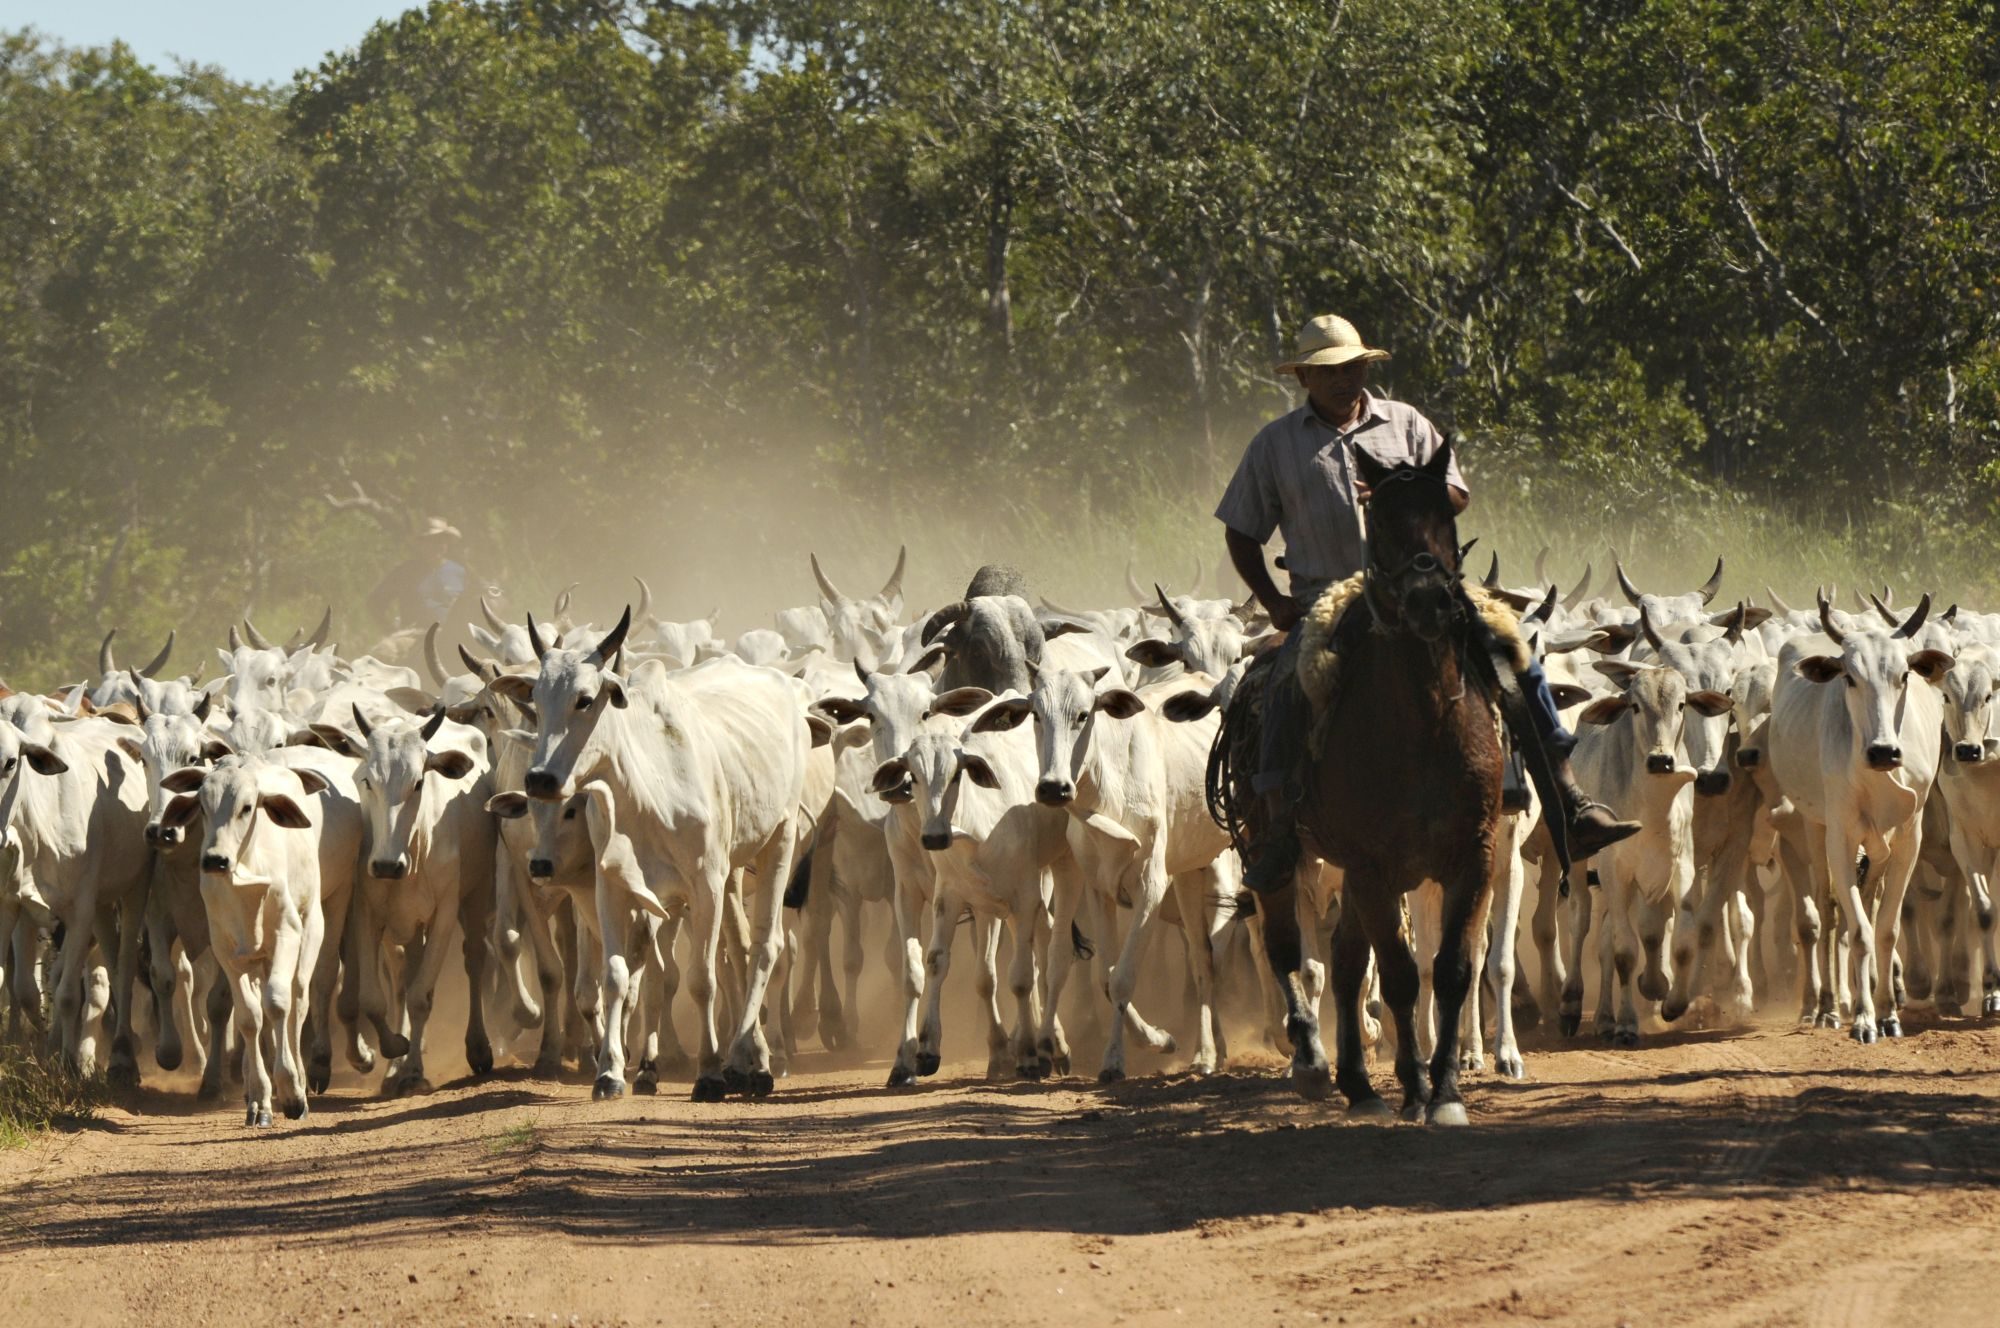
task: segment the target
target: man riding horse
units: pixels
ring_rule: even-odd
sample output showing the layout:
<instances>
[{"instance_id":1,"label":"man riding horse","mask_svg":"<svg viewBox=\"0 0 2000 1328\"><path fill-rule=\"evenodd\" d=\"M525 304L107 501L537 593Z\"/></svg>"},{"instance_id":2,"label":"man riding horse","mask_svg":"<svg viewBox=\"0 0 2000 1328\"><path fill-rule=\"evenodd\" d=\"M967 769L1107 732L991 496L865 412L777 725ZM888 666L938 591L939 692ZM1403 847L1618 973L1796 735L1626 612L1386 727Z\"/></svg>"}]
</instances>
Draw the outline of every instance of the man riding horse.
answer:
<instances>
[{"instance_id":1,"label":"man riding horse","mask_svg":"<svg viewBox=\"0 0 2000 1328\"><path fill-rule=\"evenodd\" d=\"M1277 665L1289 669L1299 645L1297 626L1324 592L1364 569L1369 557L1362 511L1373 496L1354 454L1363 451L1378 467L1424 464L1443 443L1438 430L1416 409L1366 391L1370 363L1390 358L1386 351L1369 348L1348 320L1328 314L1309 321L1298 335L1296 354L1277 369L1295 374L1308 399L1304 405L1267 425L1253 438L1214 515L1225 524L1229 559L1278 629L1289 632ZM1302 853L1297 824L1302 768L1312 721L1298 688L1267 688L1248 829L1251 842L1245 884L1264 894L1288 884ZM1517 741L1537 740L1548 758L1561 806L1547 810L1561 817L1571 858L1581 861L1640 830L1638 822L1621 821L1579 789L1568 761L1576 740L1563 726L1538 662L1517 675L1534 734L1517 734ZM1264 560L1263 547L1275 531L1283 531L1290 596L1279 591ZM1454 458L1446 470L1451 507L1462 514L1470 499Z\"/></svg>"}]
</instances>

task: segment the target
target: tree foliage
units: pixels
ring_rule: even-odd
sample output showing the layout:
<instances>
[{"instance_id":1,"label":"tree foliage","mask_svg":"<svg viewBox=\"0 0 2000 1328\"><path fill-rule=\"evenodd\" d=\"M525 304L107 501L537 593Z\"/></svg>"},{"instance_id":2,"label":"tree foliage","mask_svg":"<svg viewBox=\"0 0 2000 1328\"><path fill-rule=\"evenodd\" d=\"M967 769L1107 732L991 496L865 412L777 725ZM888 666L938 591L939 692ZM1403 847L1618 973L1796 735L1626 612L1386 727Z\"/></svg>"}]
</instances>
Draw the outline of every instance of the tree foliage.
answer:
<instances>
[{"instance_id":1,"label":"tree foliage","mask_svg":"<svg viewBox=\"0 0 2000 1328\"><path fill-rule=\"evenodd\" d=\"M1198 515L1255 422L1289 403L1269 368L1305 316L1336 308L1396 352L1389 387L1465 433L1481 492L1601 527L1671 494L1698 512L1718 494L1851 532L1880 559L1943 557L1990 540L1999 519L2000 15L1993 4L1864 1L1130 0L711 0L435 0L278 89L244 88L207 69L148 69L124 49L66 50L25 32L0 42L0 670L62 677L106 626L209 628L249 606L305 617L327 594L357 604L422 513L444 513L471 533L483 571L537 587L567 579L566 550L618 566L605 529L677 527L690 580L724 539L791 554L785 530L685 495L762 493L785 519L865 501L879 526L945 512L973 527L1009 512L1120 523L1161 502Z\"/></svg>"}]
</instances>

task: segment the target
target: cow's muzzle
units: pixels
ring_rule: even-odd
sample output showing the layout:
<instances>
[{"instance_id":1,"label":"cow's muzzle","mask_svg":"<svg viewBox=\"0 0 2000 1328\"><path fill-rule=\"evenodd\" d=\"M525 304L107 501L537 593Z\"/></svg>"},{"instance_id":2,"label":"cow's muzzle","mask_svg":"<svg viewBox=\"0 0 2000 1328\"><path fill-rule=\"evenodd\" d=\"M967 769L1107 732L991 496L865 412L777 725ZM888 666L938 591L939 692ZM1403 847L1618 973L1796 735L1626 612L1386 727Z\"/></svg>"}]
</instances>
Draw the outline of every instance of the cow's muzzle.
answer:
<instances>
[{"instance_id":1,"label":"cow's muzzle","mask_svg":"<svg viewBox=\"0 0 2000 1328\"><path fill-rule=\"evenodd\" d=\"M1646 769L1649 774L1662 775L1673 774L1675 767L1675 759L1671 753L1655 753L1649 755L1646 760Z\"/></svg>"},{"instance_id":2,"label":"cow's muzzle","mask_svg":"<svg viewBox=\"0 0 2000 1328\"><path fill-rule=\"evenodd\" d=\"M528 863L529 874L532 879L539 880L547 880L553 877L553 861L545 858L531 858Z\"/></svg>"},{"instance_id":3,"label":"cow's muzzle","mask_svg":"<svg viewBox=\"0 0 2000 1328\"><path fill-rule=\"evenodd\" d=\"M931 851L942 851L948 849L952 842L952 836L949 830L927 830L921 833L920 842L925 849Z\"/></svg>"},{"instance_id":4,"label":"cow's muzzle","mask_svg":"<svg viewBox=\"0 0 2000 1328\"><path fill-rule=\"evenodd\" d=\"M1036 789L1036 800L1046 806L1057 807L1066 806L1074 800L1075 790L1073 783L1067 780L1046 779L1039 782Z\"/></svg>"},{"instance_id":5,"label":"cow's muzzle","mask_svg":"<svg viewBox=\"0 0 2000 1328\"><path fill-rule=\"evenodd\" d=\"M1867 764L1872 770L1885 771L1901 768L1902 760L1902 752L1898 745L1886 743L1877 743L1868 745L1864 753Z\"/></svg>"},{"instance_id":6,"label":"cow's muzzle","mask_svg":"<svg viewBox=\"0 0 2000 1328\"><path fill-rule=\"evenodd\" d=\"M1964 764L1977 764L1984 758L1983 744L1962 742L1954 745L1953 750L1954 761Z\"/></svg>"},{"instance_id":7,"label":"cow's muzzle","mask_svg":"<svg viewBox=\"0 0 2000 1328\"><path fill-rule=\"evenodd\" d=\"M148 844L153 847L160 848L177 846L182 842L183 832L181 827L152 823L146 826L145 837Z\"/></svg>"},{"instance_id":8,"label":"cow's muzzle","mask_svg":"<svg viewBox=\"0 0 2000 1328\"><path fill-rule=\"evenodd\" d=\"M531 797L542 800L554 800L560 796L562 781L556 773L544 767L529 769L524 779L524 791Z\"/></svg>"},{"instance_id":9,"label":"cow's muzzle","mask_svg":"<svg viewBox=\"0 0 2000 1328\"><path fill-rule=\"evenodd\" d=\"M402 858L372 860L369 865L370 876L375 879L390 880L399 880L404 878L409 870L407 860Z\"/></svg>"},{"instance_id":10,"label":"cow's muzzle","mask_svg":"<svg viewBox=\"0 0 2000 1328\"><path fill-rule=\"evenodd\" d=\"M1697 794L1704 797L1713 797L1727 794L1733 781L1730 772L1725 769L1716 769L1701 772L1697 775L1694 786Z\"/></svg>"},{"instance_id":11,"label":"cow's muzzle","mask_svg":"<svg viewBox=\"0 0 2000 1328\"><path fill-rule=\"evenodd\" d=\"M1761 764L1762 755L1761 749L1753 748L1744 748L1739 750L1736 756L1736 760L1739 767L1748 770L1758 768Z\"/></svg>"},{"instance_id":12,"label":"cow's muzzle","mask_svg":"<svg viewBox=\"0 0 2000 1328\"><path fill-rule=\"evenodd\" d=\"M202 854L201 867L204 873L218 874L229 873L232 868L231 858L225 854L211 852Z\"/></svg>"}]
</instances>

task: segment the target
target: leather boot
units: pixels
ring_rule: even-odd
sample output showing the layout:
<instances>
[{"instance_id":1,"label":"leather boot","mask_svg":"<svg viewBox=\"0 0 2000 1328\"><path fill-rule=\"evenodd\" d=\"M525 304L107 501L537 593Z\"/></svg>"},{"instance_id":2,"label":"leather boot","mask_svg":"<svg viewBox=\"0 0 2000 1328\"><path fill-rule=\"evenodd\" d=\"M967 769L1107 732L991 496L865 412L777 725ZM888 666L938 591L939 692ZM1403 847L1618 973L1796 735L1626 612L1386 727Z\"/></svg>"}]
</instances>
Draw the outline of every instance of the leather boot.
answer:
<instances>
[{"instance_id":1,"label":"leather boot","mask_svg":"<svg viewBox=\"0 0 2000 1328\"><path fill-rule=\"evenodd\" d=\"M1638 833L1643 828L1639 821L1618 820L1608 807L1590 798L1578 785L1569 761L1565 758L1553 773L1561 790L1569 853L1572 861L1582 862L1609 847Z\"/></svg>"},{"instance_id":2,"label":"leather boot","mask_svg":"<svg viewBox=\"0 0 2000 1328\"><path fill-rule=\"evenodd\" d=\"M1269 894L1282 888L1291 881L1302 852L1296 821L1296 809L1282 789L1271 789L1259 795L1256 809L1246 819L1246 830L1250 843L1250 857L1244 871L1244 885L1257 894Z\"/></svg>"}]
</instances>

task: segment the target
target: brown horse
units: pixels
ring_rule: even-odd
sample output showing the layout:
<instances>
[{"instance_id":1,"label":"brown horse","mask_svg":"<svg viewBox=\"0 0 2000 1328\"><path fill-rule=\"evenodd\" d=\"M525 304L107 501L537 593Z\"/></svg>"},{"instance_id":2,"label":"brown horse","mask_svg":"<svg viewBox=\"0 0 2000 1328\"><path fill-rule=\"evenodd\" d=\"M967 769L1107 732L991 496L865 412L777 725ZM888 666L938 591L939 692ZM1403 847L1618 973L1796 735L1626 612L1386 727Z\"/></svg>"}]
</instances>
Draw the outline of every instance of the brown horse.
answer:
<instances>
[{"instance_id":1,"label":"brown horse","mask_svg":"<svg viewBox=\"0 0 2000 1328\"><path fill-rule=\"evenodd\" d=\"M1388 1113L1368 1078L1358 1020L1368 951L1372 946L1397 1033L1396 1073L1404 1089L1403 1117L1460 1125L1467 1119L1458 1089L1460 1012L1471 982L1475 929L1484 923L1501 797L1502 759L1496 724L1498 678L1491 657L1492 636L1461 587L1454 513L1446 483L1450 440L1426 465L1385 468L1357 448L1358 475L1372 490L1366 594L1347 611L1333 643L1341 659L1339 686L1303 785L1299 824L1321 858L1345 872L1341 907L1332 942L1332 989L1337 1018L1337 1084L1355 1115ZM1300 945L1295 906L1281 889L1264 910L1267 953L1286 991L1295 1083L1308 1098L1327 1095L1329 1076L1316 1018L1299 983ZM1443 935L1434 968L1438 1036L1428 1073L1417 1059L1414 1008L1419 989L1419 966L1400 929L1401 898L1429 879L1443 888Z\"/></svg>"}]
</instances>

